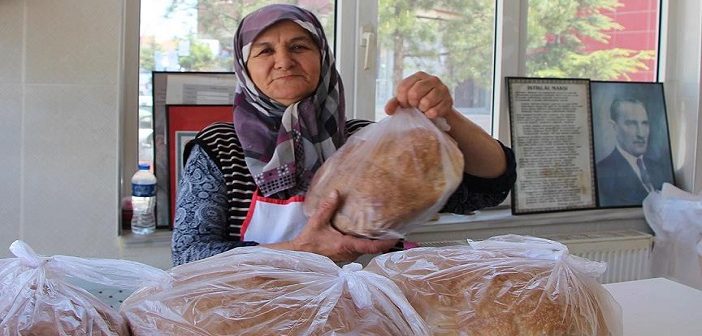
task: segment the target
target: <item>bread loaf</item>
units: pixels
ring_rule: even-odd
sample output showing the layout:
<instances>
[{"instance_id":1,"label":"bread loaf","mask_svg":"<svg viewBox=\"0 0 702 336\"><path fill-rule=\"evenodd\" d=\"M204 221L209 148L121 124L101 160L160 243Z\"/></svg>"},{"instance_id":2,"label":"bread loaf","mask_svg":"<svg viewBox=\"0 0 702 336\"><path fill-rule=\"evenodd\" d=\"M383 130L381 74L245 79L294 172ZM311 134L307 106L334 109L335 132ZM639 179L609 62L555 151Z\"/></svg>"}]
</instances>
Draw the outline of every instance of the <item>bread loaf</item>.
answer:
<instances>
[{"instance_id":1,"label":"bread loaf","mask_svg":"<svg viewBox=\"0 0 702 336\"><path fill-rule=\"evenodd\" d=\"M381 130L372 129L358 137L353 137L322 165L316 173L305 201L305 211L310 216L316 209L320 201L334 190L338 191L341 199L341 206L332 220L332 225L343 233L370 238L386 239L403 237L409 226L428 220L437 213L461 181L464 163L462 154L451 138L431 125L435 129L418 127L377 135ZM371 125L366 128L379 126Z\"/></svg>"},{"instance_id":2,"label":"bread loaf","mask_svg":"<svg viewBox=\"0 0 702 336\"><path fill-rule=\"evenodd\" d=\"M26 283L21 291L14 296L15 300L9 306L5 300L0 300L0 335L30 335L34 336L47 335L83 335L104 336L129 335L125 322L118 312L84 290L66 283L55 282L50 280L44 281L34 278L31 283ZM3 289L5 295L10 294Z\"/></svg>"},{"instance_id":3,"label":"bread loaf","mask_svg":"<svg viewBox=\"0 0 702 336\"><path fill-rule=\"evenodd\" d=\"M611 335L605 312L613 311L601 285L563 264L552 262L541 262L518 256L492 251L472 250L466 246L434 248L418 248L379 256L372 260L366 270L389 277L402 289L408 300L430 327L433 335L510 336L535 336L540 335L559 336L578 336Z\"/></svg>"}]
</instances>

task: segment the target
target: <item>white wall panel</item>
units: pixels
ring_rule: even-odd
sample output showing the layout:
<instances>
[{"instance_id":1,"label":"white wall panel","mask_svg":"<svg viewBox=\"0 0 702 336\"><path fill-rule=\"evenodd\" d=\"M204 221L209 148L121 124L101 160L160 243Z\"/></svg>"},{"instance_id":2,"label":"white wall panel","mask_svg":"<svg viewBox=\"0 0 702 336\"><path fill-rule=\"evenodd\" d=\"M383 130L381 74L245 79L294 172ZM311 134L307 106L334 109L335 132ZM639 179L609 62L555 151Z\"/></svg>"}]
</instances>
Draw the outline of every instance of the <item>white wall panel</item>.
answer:
<instances>
[{"instance_id":1,"label":"white wall panel","mask_svg":"<svg viewBox=\"0 0 702 336\"><path fill-rule=\"evenodd\" d=\"M0 168L0 258L10 255L7 246L19 236L21 194L20 178L21 166L22 106L22 82L23 30L24 0L2 0L0 6Z\"/></svg>"},{"instance_id":2,"label":"white wall panel","mask_svg":"<svg viewBox=\"0 0 702 336\"><path fill-rule=\"evenodd\" d=\"M19 236L21 200L20 174L21 168L21 122L22 88L19 84L5 84L0 81L0 202L0 258L9 255L7 246ZM2 14L0 14L0 21L2 21Z\"/></svg>"},{"instance_id":3,"label":"white wall panel","mask_svg":"<svg viewBox=\"0 0 702 336\"><path fill-rule=\"evenodd\" d=\"M118 68L121 53L122 13L121 0L55 0L51 1L39 0L27 0L26 29L26 83L79 84L77 85L98 84L119 84Z\"/></svg>"},{"instance_id":4,"label":"white wall panel","mask_svg":"<svg viewBox=\"0 0 702 336\"><path fill-rule=\"evenodd\" d=\"M23 202L24 214L22 224L23 238L31 245L40 246L53 254L78 254L84 256L107 256L116 254L117 211L114 204L118 204L117 173L117 122L119 114L117 108L117 91L113 85L27 85L25 89L26 102L25 109L25 135L23 141L24 158L23 181Z\"/></svg>"},{"instance_id":5,"label":"white wall panel","mask_svg":"<svg viewBox=\"0 0 702 336\"><path fill-rule=\"evenodd\" d=\"M126 258L152 264L164 268L170 266L169 237L160 238L156 247L131 246L118 236L119 195L120 129L123 74L125 3L135 4L134 0L0 0L0 48L2 55L0 70L0 186L0 258L9 257L8 244L17 239L23 239L39 253L45 255L63 254L85 257Z\"/></svg>"},{"instance_id":6,"label":"white wall panel","mask_svg":"<svg viewBox=\"0 0 702 336\"><path fill-rule=\"evenodd\" d=\"M0 6L0 83L21 83L22 56L23 42L22 44L23 28L23 21L24 1L18 0L1 0Z\"/></svg>"}]
</instances>

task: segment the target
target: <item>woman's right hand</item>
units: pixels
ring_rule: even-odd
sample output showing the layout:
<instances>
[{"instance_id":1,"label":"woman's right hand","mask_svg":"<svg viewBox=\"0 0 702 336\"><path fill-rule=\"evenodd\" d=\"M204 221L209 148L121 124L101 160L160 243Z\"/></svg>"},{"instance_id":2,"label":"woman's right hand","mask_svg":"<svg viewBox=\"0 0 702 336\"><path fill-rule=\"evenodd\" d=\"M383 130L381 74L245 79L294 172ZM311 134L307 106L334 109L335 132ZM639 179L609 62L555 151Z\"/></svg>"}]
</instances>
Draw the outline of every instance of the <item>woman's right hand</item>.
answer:
<instances>
[{"instance_id":1,"label":"woman's right hand","mask_svg":"<svg viewBox=\"0 0 702 336\"><path fill-rule=\"evenodd\" d=\"M355 237L341 233L331 226L330 222L339 206L340 202L338 192L335 191L326 198L320 201L318 210L312 215L300 234L293 240L289 242L294 250L311 252L324 255L336 262L352 261L364 254L373 254L382 253L395 246L398 240L373 240Z\"/></svg>"}]
</instances>

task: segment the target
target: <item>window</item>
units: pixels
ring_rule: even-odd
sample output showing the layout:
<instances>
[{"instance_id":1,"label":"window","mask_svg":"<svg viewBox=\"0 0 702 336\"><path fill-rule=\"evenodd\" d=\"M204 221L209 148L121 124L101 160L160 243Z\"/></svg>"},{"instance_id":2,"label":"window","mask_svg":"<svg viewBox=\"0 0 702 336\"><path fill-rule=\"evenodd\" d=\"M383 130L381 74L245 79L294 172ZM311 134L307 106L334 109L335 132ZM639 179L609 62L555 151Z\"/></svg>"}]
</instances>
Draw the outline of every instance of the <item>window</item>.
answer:
<instances>
[{"instance_id":1,"label":"window","mask_svg":"<svg viewBox=\"0 0 702 336\"><path fill-rule=\"evenodd\" d=\"M659 77L661 6L676 7L659 0L518 0L287 0L312 10L319 16L330 41L335 41L337 64L343 80L346 93L347 116L376 120L384 116L383 106L392 95L398 79L420 70L439 75L451 88L457 109L497 137L509 144L509 129L504 76L571 77L624 81L657 81ZM151 122L146 117L151 107L151 71L232 71L232 36L241 17L254 9L277 0L145 0L140 3L141 18L138 86L131 82L130 95L138 92L140 130L137 150L140 160L151 160L154 146L151 133L140 131ZM125 175L133 171L132 167L125 167Z\"/></svg>"},{"instance_id":2,"label":"window","mask_svg":"<svg viewBox=\"0 0 702 336\"><path fill-rule=\"evenodd\" d=\"M455 107L489 132L492 124L491 112L492 107L494 31L495 0L479 0L449 1L444 4L434 1L402 1L380 0L378 6L378 42L375 120L385 117L383 108L385 102L394 95L394 83L415 72L420 70L439 76L452 90Z\"/></svg>"},{"instance_id":3,"label":"window","mask_svg":"<svg viewBox=\"0 0 702 336\"><path fill-rule=\"evenodd\" d=\"M499 125L507 125L498 112L506 112L499 99L505 93L493 79L511 75L546 77L572 77L608 80L656 81L657 77L660 0L635 0L561 1L537 0L521 1L471 0L438 1L404 0L345 1L323 0L289 0L317 13L330 40L338 39L337 50L338 65L345 84L350 116L378 120L384 116L383 107L394 91L394 83L419 69L440 76L452 90L456 108L494 135L499 136ZM263 0L154 0L141 2L139 77L139 115L151 108L151 71L232 71L232 37L240 19L249 12L265 4L281 1ZM141 135L149 133L139 127L140 160L151 160L149 145L153 140L142 141ZM523 11L520 3L528 3Z\"/></svg>"},{"instance_id":4,"label":"window","mask_svg":"<svg viewBox=\"0 0 702 336\"><path fill-rule=\"evenodd\" d=\"M506 76L560 77L578 77L598 80L655 81L657 77L660 0L638 0L560 1L540 0L518 1L472 0L440 1L377 0L358 3L358 30L364 31L368 22L377 25L377 50L373 82L364 73L369 66L357 60L354 76L345 76L345 82L356 81L356 97L363 97L354 108L360 116L377 119L383 116L382 106L392 94L397 80L418 70L431 72L442 78L452 89L456 108L494 135L509 134L504 129L506 109L500 101L506 101L502 82L492 80ZM358 47L357 57L363 59L365 48L362 35ZM369 95L375 97L374 106L369 106L364 101ZM374 88L373 95L369 94L368 87ZM342 41L341 47L350 45ZM493 126L493 120L500 122Z\"/></svg>"}]
</instances>

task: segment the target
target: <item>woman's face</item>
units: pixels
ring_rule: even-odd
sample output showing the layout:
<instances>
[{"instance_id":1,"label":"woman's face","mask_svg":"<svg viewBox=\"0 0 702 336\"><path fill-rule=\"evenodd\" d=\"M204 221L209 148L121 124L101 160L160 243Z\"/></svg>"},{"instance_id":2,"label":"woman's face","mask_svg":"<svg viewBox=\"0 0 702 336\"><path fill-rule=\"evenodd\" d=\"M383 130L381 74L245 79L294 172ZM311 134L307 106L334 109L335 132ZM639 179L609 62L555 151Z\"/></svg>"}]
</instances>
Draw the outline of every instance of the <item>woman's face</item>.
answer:
<instances>
[{"instance_id":1,"label":"woman's face","mask_svg":"<svg viewBox=\"0 0 702 336\"><path fill-rule=\"evenodd\" d=\"M320 80L321 64L321 56L319 48L309 33L297 24L291 21L286 20L275 24L265 30L254 39L246 65L250 77L258 89L270 98L286 106L290 105L314 93Z\"/></svg>"}]
</instances>

